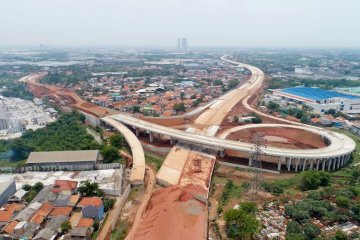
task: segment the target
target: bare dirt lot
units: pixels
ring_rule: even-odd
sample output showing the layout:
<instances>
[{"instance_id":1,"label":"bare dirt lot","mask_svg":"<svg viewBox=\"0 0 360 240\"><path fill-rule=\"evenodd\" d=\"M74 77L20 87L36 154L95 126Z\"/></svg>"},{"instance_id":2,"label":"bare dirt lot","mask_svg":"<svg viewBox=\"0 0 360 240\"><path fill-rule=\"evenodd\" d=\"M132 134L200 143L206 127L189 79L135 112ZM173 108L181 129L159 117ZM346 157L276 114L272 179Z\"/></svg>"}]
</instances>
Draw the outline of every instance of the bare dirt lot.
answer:
<instances>
[{"instance_id":1,"label":"bare dirt lot","mask_svg":"<svg viewBox=\"0 0 360 240\"><path fill-rule=\"evenodd\" d=\"M245 129L237 132L231 133L228 137L228 139L249 143L253 142L256 133L260 133L263 134L263 138L268 146L283 148L298 149L312 149L326 147L326 145L321 136L310 132L298 129L281 127L275 128L274 127L268 128L265 127L260 129Z\"/></svg>"}]
</instances>

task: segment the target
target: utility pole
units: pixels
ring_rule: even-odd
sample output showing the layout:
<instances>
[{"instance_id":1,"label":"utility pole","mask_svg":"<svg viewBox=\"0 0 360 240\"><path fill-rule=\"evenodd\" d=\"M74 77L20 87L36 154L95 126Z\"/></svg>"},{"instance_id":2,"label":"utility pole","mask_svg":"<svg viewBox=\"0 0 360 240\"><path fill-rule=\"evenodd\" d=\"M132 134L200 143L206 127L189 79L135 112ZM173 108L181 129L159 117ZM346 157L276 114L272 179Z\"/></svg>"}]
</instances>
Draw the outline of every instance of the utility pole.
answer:
<instances>
[{"instance_id":1,"label":"utility pole","mask_svg":"<svg viewBox=\"0 0 360 240\"><path fill-rule=\"evenodd\" d=\"M253 150L253 151L250 156L251 163L250 166L253 172L252 180L251 185L252 195L251 197L253 201L260 187L262 180L262 164L260 156L260 155L264 153L262 152L261 148L265 147L263 138L263 134L259 133L256 133L253 140L254 145Z\"/></svg>"}]
</instances>

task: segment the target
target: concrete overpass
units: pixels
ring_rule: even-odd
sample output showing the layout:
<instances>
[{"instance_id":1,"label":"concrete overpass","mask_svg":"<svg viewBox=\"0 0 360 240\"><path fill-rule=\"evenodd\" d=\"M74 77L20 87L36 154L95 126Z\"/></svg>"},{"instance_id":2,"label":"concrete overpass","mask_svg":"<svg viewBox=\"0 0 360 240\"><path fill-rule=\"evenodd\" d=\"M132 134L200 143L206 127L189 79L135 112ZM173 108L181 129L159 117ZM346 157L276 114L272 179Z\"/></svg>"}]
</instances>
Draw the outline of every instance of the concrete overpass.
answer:
<instances>
[{"instance_id":1,"label":"concrete overpass","mask_svg":"<svg viewBox=\"0 0 360 240\"><path fill-rule=\"evenodd\" d=\"M315 149L288 149L272 147L267 147L262 150L265 155L277 158L278 169L285 165L290 171L292 167L297 171L299 169L320 168L326 170L332 170L340 167L347 163L353 150L355 149L355 142L350 138L343 134L332 132L319 128L314 128L310 126L296 126L285 124L262 124L255 127L290 127L312 132L320 135L330 143L327 147ZM241 142L229 140L222 138L187 132L147 122L125 114L117 114L108 117L132 128L137 132L141 130L146 131L149 135L150 142L154 141L154 134L158 134L180 142L213 149L219 151L220 155L223 155L225 150L231 150L240 152L244 152L249 156L253 151L254 145L250 143ZM247 125L231 130L235 131L241 128L254 127L253 125Z\"/></svg>"},{"instance_id":2,"label":"concrete overpass","mask_svg":"<svg viewBox=\"0 0 360 240\"><path fill-rule=\"evenodd\" d=\"M330 170L338 168L346 164L349 160L352 152L355 148L355 142L350 138L342 134L328 131L322 128L313 127L308 125L296 123L265 114L250 106L248 102L251 95L260 90L264 80L264 74L262 70L256 67L230 60L225 55L221 59L235 65L246 68L252 73L251 78L238 88L226 94L215 101L208 105L208 109L200 108L200 112L205 111L196 120L196 124L203 125L212 128L217 128L221 123L227 113L238 101L242 100L243 105L250 110L267 117L282 121L286 123L281 125L271 124L266 127L292 127L315 133L320 135L330 144L326 147L317 149L289 149L270 147L263 149L264 155L272 157L272 162L277 162L279 171L282 166L286 166L289 171L293 168L295 171L312 168ZM199 146L219 151L221 156L225 155L225 150L235 151L245 153L248 158L253 151L254 145L250 143L238 142L212 136L202 131L183 131L149 122L136 118L126 114L118 114L107 117L120 122L134 129L137 134L141 131L145 131L149 134L150 142L154 141L154 134L161 135L186 144ZM267 126L265 125L257 125L256 127ZM236 128L229 130L236 131Z\"/></svg>"},{"instance_id":3,"label":"concrete overpass","mask_svg":"<svg viewBox=\"0 0 360 240\"><path fill-rule=\"evenodd\" d=\"M110 117L105 117L101 119L104 123L113 127L114 128L123 135L125 139L129 145L132 153L133 161L132 171L130 177L130 183L133 185L141 185L144 183L145 169L145 158L143 149L141 144L137 137L133 134L133 132L121 123L117 121Z\"/></svg>"}]
</instances>

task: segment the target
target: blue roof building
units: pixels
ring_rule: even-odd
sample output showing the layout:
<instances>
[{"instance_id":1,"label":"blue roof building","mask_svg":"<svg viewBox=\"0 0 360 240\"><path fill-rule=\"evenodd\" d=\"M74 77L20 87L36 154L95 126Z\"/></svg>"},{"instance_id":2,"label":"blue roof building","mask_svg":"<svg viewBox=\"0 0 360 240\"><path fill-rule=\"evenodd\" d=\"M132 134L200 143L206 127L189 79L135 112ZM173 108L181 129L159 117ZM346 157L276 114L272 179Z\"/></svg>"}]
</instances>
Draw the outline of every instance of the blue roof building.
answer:
<instances>
[{"instance_id":1,"label":"blue roof building","mask_svg":"<svg viewBox=\"0 0 360 240\"><path fill-rule=\"evenodd\" d=\"M284 99L288 101L294 102L300 104L305 104L313 108L315 112L322 113L329 109L333 109L347 113L360 113L360 97L349 94L342 93L334 91L317 88L305 87L295 87L293 88L289 88L273 90L273 94L280 96Z\"/></svg>"}]
</instances>

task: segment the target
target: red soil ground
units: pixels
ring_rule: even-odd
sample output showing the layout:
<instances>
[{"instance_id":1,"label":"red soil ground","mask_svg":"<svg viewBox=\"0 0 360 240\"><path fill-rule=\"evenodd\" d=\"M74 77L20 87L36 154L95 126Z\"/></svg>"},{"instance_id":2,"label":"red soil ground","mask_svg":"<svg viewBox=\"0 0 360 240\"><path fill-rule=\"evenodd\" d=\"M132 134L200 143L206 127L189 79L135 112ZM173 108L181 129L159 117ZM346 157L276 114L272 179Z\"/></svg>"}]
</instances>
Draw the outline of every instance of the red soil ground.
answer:
<instances>
[{"instance_id":1,"label":"red soil ground","mask_svg":"<svg viewBox=\"0 0 360 240\"><path fill-rule=\"evenodd\" d=\"M263 134L266 140L265 144L269 146L277 147L281 148L300 149L312 149L326 147L326 145L323 140L321 136L310 132L298 129L289 128L281 127L276 128L267 128L249 129L245 129L237 132L231 133L228 137L228 139L252 143L256 133L260 133ZM275 139L271 139L272 136ZM270 136L270 138L266 137Z\"/></svg>"},{"instance_id":2,"label":"red soil ground","mask_svg":"<svg viewBox=\"0 0 360 240\"><path fill-rule=\"evenodd\" d=\"M187 187L181 188L178 186L171 186L154 192L148 205L142 220L140 226L136 232L134 239L137 240L156 240L160 239L165 240L180 240L184 239L191 240L205 239L205 236L207 224L207 210L206 205L202 202L197 200L187 191Z\"/></svg>"}]
</instances>

